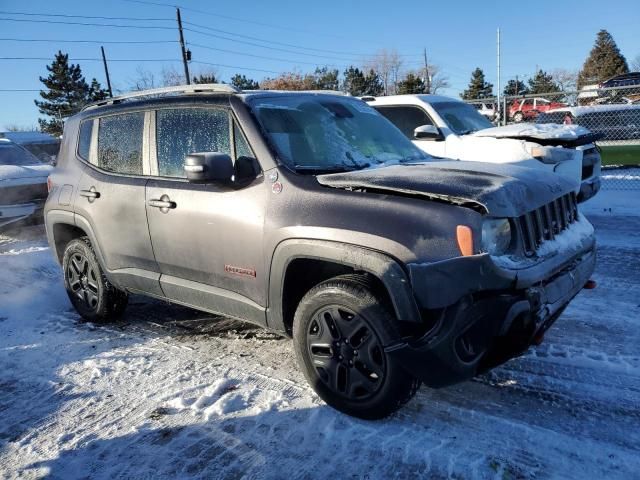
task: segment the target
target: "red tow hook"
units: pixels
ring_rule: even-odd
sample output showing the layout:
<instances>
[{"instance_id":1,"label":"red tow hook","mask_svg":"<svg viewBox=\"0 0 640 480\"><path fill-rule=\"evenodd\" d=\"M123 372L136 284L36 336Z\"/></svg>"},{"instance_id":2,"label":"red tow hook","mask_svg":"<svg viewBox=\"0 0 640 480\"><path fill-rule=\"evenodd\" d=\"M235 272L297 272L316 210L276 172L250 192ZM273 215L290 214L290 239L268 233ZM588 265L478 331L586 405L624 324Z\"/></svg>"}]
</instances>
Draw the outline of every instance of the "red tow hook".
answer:
<instances>
[{"instance_id":1,"label":"red tow hook","mask_svg":"<svg viewBox=\"0 0 640 480\"><path fill-rule=\"evenodd\" d=\"M597 284L595 280L591 279L584 284L583 289L592 290L590 289L595 289L597 286Z\"/></svg>"}]
</instances>

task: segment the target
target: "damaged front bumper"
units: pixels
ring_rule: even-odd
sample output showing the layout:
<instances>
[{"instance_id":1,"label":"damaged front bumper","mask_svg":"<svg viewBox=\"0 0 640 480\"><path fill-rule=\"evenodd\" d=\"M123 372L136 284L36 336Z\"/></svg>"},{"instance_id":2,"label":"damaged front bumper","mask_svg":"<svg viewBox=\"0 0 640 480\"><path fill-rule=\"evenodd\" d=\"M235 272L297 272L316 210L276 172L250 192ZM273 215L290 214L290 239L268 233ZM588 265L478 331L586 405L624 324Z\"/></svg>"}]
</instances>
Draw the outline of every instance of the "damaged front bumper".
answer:
<instances>
[{"instance_id":1,"label":"damaged front bumper","mask_svg":"<svg viewBox=\"0 0 640 480\"><path fill-rule=\"evenodd\" d=\"M409 266L414 293L429 330L416 340L389 345L386 350L399 360L405 369L431 387L440 387L463 381L522 353L533 343L537 342L559 316L570 301L586 284L595 269L595 241L592 236L585 239L580 248L572 256L559 255L523 269L508 269L498 265L487 255L478 255L430 264Z\"/></svg>"}]
</instances>

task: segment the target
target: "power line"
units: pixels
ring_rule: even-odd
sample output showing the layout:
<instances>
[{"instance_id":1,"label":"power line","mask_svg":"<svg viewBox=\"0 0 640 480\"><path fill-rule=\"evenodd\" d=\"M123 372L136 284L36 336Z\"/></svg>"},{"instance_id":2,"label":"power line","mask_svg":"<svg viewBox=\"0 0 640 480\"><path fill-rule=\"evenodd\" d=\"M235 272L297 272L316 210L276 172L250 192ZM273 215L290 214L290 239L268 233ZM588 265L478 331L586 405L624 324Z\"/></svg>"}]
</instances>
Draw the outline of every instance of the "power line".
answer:
<instances>
[{"instance_id":1,"label":"power line","mask_svg":"<svg viewBox=\"0 0 640 480\"><path fill-rule=\"evenodd\" d=\"M4 11L0 11L0 14L18 15L27 16L42 16L51 17L74 18L94 19L117 20L144 21L172 21L171 19L163 18L134 17L121 17L99 16L72 15L70 14L42 13L20 12Z\"/></svg>"},{"instance_id":2,"label":"power line","mask_svg":"<svg viewBox=\"0 0 640 480\"><path fill-rule=\"evenodd\" d=\"M8 21L19 22L36 23L59 24L70 25L93 26L106 27L123 28L146 29L176 30L174 27L162 26L134 25L127 25L103 23L74 22L50 20L21 19L4 18L0 18L0 21Z\"/></svg>"},{"instance_id":3,"label":"power line","mask_svg":"<svg viewBox=\"0 0 640 480\"><path fill-rule=\"evenodd\" d=\"M72 40L50 39L28 39L6 38L0 38L0 41L30 42L46 42L69 43L81 43L104 44L145 44L178 43L178 40L160 40L138 41L129 41L107 40Z\"/></svg>"}]
</instances>

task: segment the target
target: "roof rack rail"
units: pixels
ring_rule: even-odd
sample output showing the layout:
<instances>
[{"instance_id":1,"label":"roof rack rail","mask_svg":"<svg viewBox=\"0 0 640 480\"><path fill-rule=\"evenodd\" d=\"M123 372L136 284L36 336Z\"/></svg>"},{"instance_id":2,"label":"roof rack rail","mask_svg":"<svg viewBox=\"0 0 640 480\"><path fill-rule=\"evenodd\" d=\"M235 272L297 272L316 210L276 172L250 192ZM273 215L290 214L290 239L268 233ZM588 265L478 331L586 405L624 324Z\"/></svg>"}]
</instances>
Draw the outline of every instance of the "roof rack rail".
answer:
<instances>
[{"instance_id":1,"label":"roof rack rail","mask_svg":"<svg viewBox=\"0 0 640 480\"><path fill-rule=\"evenodd\" d=\"M261 93L297 93L320 94L326 94L344 96L351 96L347 93L342 91L336 90L297 90L275 89L270 90L260 89L256 89L254 90L243 90L240 92L244 94Z\"/></svg>"},{"instance_id":2,"label":"roof rack rail","mask_svg":"<svg viewBox=\"0 0 640 480\"><path fill-rule=\"evenodd\" d=\"M241 91L234 86L227 84L196 84L192 85L184 85L165 87L132 92L122 95L101 100L88 104L82 108L82 111L101 106L119 103L128 100L143 97L168 95L173 94L202 93L238 93Z\"/></svg>"}]
</instances>

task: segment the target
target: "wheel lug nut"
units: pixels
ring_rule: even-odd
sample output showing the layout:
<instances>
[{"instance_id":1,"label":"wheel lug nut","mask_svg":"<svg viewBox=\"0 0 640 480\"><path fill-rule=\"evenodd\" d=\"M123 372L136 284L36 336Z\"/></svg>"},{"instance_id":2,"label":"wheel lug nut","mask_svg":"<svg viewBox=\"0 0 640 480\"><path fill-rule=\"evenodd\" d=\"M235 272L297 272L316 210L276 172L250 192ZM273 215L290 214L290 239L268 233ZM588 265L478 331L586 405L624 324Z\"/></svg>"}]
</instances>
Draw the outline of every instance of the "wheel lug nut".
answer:
<instances>
[{"instance_id":1,"label":"wheel lug nut","mask_svg":"<svg viewBox=\"0 0 640 480\"><path fill-rule=\"evenodd\" d=\"M357 350L354 350L353 353L354 356L357 356L358 354Z\"/></svg>"},{"instance_id":2,"label":"wheel lug nut","mask_svg":"<svg viewBox=\"0 0 640 480\"><path fill-rule=\"evenodd\" d=\"M352 366L353 365L353 361L350 360L349 362L349 366Z\"/></svg>"},{"instance_id":3,"label":"wheel lug nut","mask_svg":"<svg viewBox=\"0 0 640 480\"><path fill-rule=\"evenodd\" d=\"M343 356L341 355L337 358L339 358L339 360L343 360Z\"/></svg>"}]
</instances>

